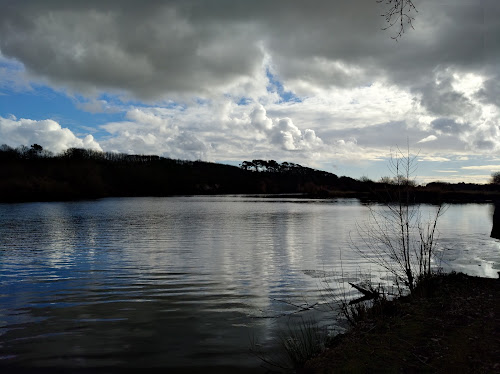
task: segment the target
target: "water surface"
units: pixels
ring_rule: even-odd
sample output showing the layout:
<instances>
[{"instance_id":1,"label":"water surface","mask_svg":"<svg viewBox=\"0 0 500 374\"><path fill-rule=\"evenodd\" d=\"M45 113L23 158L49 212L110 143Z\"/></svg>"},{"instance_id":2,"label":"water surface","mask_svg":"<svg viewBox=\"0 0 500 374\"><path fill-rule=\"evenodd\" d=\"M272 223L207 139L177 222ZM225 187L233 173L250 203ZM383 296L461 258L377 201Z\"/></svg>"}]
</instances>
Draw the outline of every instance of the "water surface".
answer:
<instances>
[{"instance_id":1,"label":"water surface","mask_svg":"<svg viewBox=\"0 0 500 374\"><path fill-rule=\"evenodd\" d=\"M14 365L44 367L88 368L101 367L240 367L253 369L259 367L261 361L248 353L251 340L257 338L266 349L272 349L279 326L301 306L320 302L313 312L323 320L333 320L331 311L322 307L326 279L360 280L366 272L377 278L386 279L383 273L352 250L351 238L356 238L355 224L368 220L368 208L355 199L323 200L237 196L106 199L95 201L11 204L0 204L0 366ZM477 275L495 277L499 267L500 241L490 239L492 206L487 204L451 205L439 222L439 246L443 261L436 265ZM432 212L433 206L423 206L423 213ZM338 285L330 283L333 292L338 292Z\"/></svg>"}]
</instances>

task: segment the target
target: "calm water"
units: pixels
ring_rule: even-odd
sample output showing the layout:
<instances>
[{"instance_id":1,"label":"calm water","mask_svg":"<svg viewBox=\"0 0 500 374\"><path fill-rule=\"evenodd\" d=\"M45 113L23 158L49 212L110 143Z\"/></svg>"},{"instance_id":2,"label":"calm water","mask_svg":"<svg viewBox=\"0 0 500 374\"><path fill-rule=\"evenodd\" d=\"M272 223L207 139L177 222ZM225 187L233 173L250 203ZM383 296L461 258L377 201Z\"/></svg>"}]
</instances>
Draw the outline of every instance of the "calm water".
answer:
<instances>
[{"instance_id":1,"label":"calm water","mask_svg":"<svg viewBox=\"0 0 500 374\"><path fill-rule=\"evenodd\" d=\"M225 196L211 197L135 198L63 203L0 204L0 366L19 365L84 368L113 366L118 367L259 367L261 361L248 353L251 341L256 338L267 349L272 350L276 335L283 321L299 315L276 317L296 311L298 305L320 303L312 313L331 324L332 313L322 306L326 278L343 274L346 279L359 280L366 271L383 280L384 276L373 264L369 264L350 249L350 234L355 233L355 222L362 223L368 218L368 209L355 199L319 200ZM490 239L492 208L490 204L451 205L439 223L442 267L496 278L500 262L500 241ZM424 214L434 208L423 206Z\"/></svg>"}]
</instances>

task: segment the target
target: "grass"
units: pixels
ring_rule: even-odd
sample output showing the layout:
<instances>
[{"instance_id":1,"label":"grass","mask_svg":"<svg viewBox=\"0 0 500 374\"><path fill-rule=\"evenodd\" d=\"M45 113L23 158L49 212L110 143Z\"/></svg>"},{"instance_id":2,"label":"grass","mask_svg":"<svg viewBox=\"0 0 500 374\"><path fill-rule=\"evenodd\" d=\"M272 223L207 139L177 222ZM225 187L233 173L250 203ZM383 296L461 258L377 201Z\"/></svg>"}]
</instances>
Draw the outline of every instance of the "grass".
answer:
<instances>
[{"instance_id":1,"label":"grass","mask_svg":"<svg viewBox=\"0 0 500 374\"><path fill-rule=\"evenodd\" d=\"M326 339L326 332L322 329L312 320L306 320L302 319L298 326L290 327L289 325L287 330L283 331L279 334L279 338L280 344L286 353L287 360L290 366L288 367L298 368L303 367L308 360L318 354L323 350Z\"/></svg>"},{"instance_id":2,"label":"grass","mask_svg":"<svg viewBox=\"0 0 500 374\"><path fill-rule=\"evenodd\" d=\"M289 321L281 330L277 335L277 351L273 353L261 351L256 341L252 343L251 351L259 358L260 358L269 372L292 372L303 367L306 362L312 357L314 357L324 351L327 338L327 334L326 329L322 328L312 319L308 319L300 318L300 321Z\"/></svg>"}]
</instances>

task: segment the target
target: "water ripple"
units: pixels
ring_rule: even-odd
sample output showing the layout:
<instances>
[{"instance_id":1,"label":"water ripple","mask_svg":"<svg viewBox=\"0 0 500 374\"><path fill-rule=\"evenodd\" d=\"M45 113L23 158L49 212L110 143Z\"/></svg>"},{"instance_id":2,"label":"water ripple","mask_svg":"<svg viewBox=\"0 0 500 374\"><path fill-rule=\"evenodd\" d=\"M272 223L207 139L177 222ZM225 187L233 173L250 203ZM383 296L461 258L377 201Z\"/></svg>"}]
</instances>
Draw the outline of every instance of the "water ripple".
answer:
<instances>
[{"instance_id":1,"label":"water ripple","mask_svg":"<svg viewBox=\"0 0 500 374\"><path fill-rule=\"evenodd\" d=\"M270 348L280 326L275 317L283 314L291 318L300 306L318 303L312 315L331 317L332 311L326 307L325 295L340 295L342 282L362 280L368 274L378 281L389 282L387 275L354 253L350 244L352 228L367 217L368 211L355 199L321 200L287 199L233 196L215 197L135 198L62 203L0 204L0 364L84 368L112 366L124 367L192 365L193 359L200 365L231 365L257 368L260 362L247 354L251 336L257 336ZM489 206L451 206L440 225L444 263L470 271L493 272L498 266L499 241L487 239Z\"/></svg>"}]
</instances>

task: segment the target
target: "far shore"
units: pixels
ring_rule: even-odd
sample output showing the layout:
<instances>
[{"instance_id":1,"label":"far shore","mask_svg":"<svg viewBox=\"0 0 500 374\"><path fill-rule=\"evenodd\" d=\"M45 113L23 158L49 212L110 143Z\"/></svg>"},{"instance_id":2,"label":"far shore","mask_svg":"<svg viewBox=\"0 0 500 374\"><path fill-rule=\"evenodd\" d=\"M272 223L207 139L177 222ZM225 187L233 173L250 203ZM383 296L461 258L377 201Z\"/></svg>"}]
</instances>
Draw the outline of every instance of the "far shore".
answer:
<instances>
[{"instance_id":1,"label":"far shore","mask_svg":"<svg viewBox=\"0 0 500 374\"><path fill-rule=\"evenodd\" d=\"M482 184L433 182L420 187L412 179L399 176L385 177L378 182L365 178L356 179L306 167L290 162L279 163L273 160L263 160L243 161L240 167L200 161L177 160L153 155L131 155L72 148L58 155L47 152L40 146L31 148L26 147L12 148L4 146L0 150L0 202L57 201L70 201L111 197L130 197L196 195L258 194L276 196L290 195L311 198L358 198L362 200L386 202L398 187L403 186L410 190L414 203L429 203L433 204L452 203L491 202L500 200L500 183Z\"/></svg>"},{"instance_id":2,"label":"far shore","mask_svg":"<svg viewBox=\"0 0 500 374\"><path fill-rule=\"evenodd\" d=\"M330 191L318 194L314 193L247 193L243 192L209 193L202 191L198 191L190 193L162 194L105 194L101 195L95 194L66 194L58 195L56 191L45 191L42 193L31 193L21 194L17 193L13 196L7 194L0 196L0 203L18 203L41 202L63 202L96 200L106 198L125 198L148 197L202 196L228 196L232 195L251 196L267 198L285 198L308 199L324 199L347 198L358 199L363 202L387 202L374 192L340 191ZM470 192L441 192L435 195L422 189L422 194L416 194L415 203L430 204L466 204L470 203L489 204L500 201L500 192L496 193Z\"/></svg>"}]
</instances>

